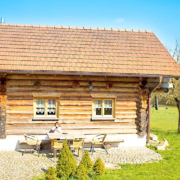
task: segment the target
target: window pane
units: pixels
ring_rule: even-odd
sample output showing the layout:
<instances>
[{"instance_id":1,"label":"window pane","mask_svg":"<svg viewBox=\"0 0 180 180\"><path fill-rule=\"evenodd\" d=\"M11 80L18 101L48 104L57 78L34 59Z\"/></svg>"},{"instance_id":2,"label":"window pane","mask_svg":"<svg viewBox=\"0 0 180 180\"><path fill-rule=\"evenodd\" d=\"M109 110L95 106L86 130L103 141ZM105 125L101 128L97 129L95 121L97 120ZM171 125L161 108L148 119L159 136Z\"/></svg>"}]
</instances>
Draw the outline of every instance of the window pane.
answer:
<instances>
[{"instance_id":1,"label":"window pane","mask_svg":"<svg viewBox=\"0 0 180 180\"><path fill-rule=\"evenodd\" d=\"M112 109L112 100L105 100L104 103L104 107L106 108L110 108L111 107Z\"/></svg>"},{"instance_id":2,"label":"window pane","mask_svg":"<svg viewBox=\"0 0 180 180\"><path fill-rule=\"evenodd\" d=\"M36 115L44 115L45 113L45 100L43 99L37 99L36 102Z\"/></svg>"},{"instance_id":3,"label":"window pane","mask_svg":"<svg viewBox=\"0 0 180 180\"><path fill-rule=\"evenodd\" d=\"M94 100L94 106L95 108L99 108L102 107L102 100Z\"/></svg>"},{"instance_id":4,"label":"window pane","mask_svg":"<svg viewBox=\"0 0 180 180\"><path fill-rule=\"evenodd\" d=\"M101 112L102 108L96 108L96 115L102 115Z\"/></svg>"},{"instance_id":5,"label":"window pane","mask_svg":"<svg viewBox=\"0 0 180 180\"><path fill-rule=\"evenodd\" d=\"M54 99L48 99L48 104L47 115L56 115L56 100Z\"/></svg>"},{"instance_id":6,"label":"window pane","mask_svg":"<svg viewBox=\"0 0 180 180\"><path fill-rule=\"evenodd\" d=\"M104 108L104 115L112 115L112 108Z\"/></svg>"}]
</instances>

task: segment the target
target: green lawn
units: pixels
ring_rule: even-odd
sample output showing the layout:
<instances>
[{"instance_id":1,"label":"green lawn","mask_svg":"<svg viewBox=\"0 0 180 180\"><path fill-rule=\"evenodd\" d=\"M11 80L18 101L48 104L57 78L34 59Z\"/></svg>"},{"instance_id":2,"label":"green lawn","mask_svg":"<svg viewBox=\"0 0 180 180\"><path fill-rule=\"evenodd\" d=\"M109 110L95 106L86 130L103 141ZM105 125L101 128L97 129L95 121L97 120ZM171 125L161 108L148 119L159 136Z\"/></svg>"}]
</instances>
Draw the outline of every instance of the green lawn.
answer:
<instances>
[{"instance_id":1,"label":"green lawn","mask_svg":"<svg viewBox=\"0 0 180 180\"><path fill-rule=\"evenodd\" d=\"M122 169L120 170L107 170L106 174L104 176L98 177L92 177L92 179L107 180L118 180L122 179L133 180L143 180L150 179L157 180L175 179L179 179L180 180L180 134L177 134L178 118L178 112L176 108L174 107L168 107L168 109L167 110L162 107L161 106L157 112L154 108L151 111L151 133L158 135L159 139L163 139L163 138L167 139L170 145L171 150L163 151L159 151L158 153L162 155L164 159L157 163L142 164L132 165L131 164L121 165ZM35 178L35 180L44 180L43 176L40 177L42 178Z\"/></svg>"}]
</instances>

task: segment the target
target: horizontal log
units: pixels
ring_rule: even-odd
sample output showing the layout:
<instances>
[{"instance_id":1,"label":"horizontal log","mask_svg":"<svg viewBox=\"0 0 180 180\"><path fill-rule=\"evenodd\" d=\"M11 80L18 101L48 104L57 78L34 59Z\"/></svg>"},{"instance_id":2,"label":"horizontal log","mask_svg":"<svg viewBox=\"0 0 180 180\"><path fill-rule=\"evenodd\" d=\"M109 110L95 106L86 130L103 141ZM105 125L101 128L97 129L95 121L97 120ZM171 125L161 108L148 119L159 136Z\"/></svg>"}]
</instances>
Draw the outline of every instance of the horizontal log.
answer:
<instances>
[{"instance_id":1,"label":"horizontal log","mask_svg":"<svg viewBox=\"0 0 180 180\"><path fill-rule=\"evenodd\" d=\"M76 106L59 106L59 110L61 111L62 110L69 110L69 111L73 110L77 110L78 112L79 109L86 110L91 110L92 109L92 105L90 106L82 105L78 105Z\"/></svg>"},{"instance_id":2,"label":"horizontal log","mask_svg":"<svg viewBox=\"0 0 180 180\"><path fill-rule=\"evenodd\" d=\"M33 100L33 96L32 95L24 96L19 95L17 96L11 95L13 96L9 95L7 97L8 102L10 100Z\"/></svg>"},{"instance_id":3,"label":"horizontal log","mask_svg":"<svg viewBox=\"0 0 180 180\"><path fill-rule=\"evenodd\" d=\"M85 114L89 115L87 114L92 115L92 109L86 109L88 110L84 109L80 109L76 110L77 109L72 109L70 110L62 110L60 111L60 115L67 114Z\"/></svg>"},{"instance_id":4,"label":"horizontal log","mask_svg":"<svg viewBox=\"0 0 180 180\"><path fill-rule=\"evenodd\" d=\"M12 110L8 110L6 111L8 115L8 113L11 114L33 114L33 111L26 111L28 110L24 111L20 111Z\"/></svg>"},{"instance_id":5,"label":"horizontal log","mask_svg":"<svg viewBox=\"0 0 180 180\"><path fill-rule=\"evenodd\" d=\"M43 92L41 93L60 93L59 91L48 90L46 91L34 90L36 91L19 91L11 92L7 91L7 95L10 96L29 96L33 97L32 94L33 93L37 92L39 93ZM63 96L67 97L72 96L77 96L75 97L80 96L90 97L90 93L88 92L62 92L61 94L61 98Z\"/></svg>"},{"instance_id":6,"label":"horizontal log","mask_svg":"<svg viewBox=\"0 0 180 180\"><path fill-rule=\"evenodd\" d=\"M132 117L136 118L137 117L136 112L126 113L116 112L115 115L117 117Z\"/></svg>"},{"instance_id":7,"label":"horizontal log","mask_svg":"<svg viewBox=\"0 0 180 180\"><path fill-rule=\"evenodd\" d=\"M43 86L48 86L46 85L53 86L70 86L72 87L74 82L72 81L59 81L55 80L49 81L51 80L47 81L49 80L39 80L33 79L35 80L8 80L7 82L7 86L13 86L11 87L16 86L14 87L21 86L26 86L27 88L35 85L33 84L36 82L40 82L40 85Z\"/></svg>"},{"instance_id":8,"label":"horizontal log","mask_svg":"<svg viewBox=\"0 0 180 180\"><path fill-rule=\"evenodd\" d=\"M29 80L27 79L32 80L30 79L39 80L76 80L93 81L110 81L125 82L123 81L128 82L139 82L139 78L129 77L125 78L113 77L106 77L90 76L80 76L76 75L72 76L68 75L54 75L56 76L50 75L27 75L29 76L23 75L18 75L8 74L7 77L8 80L14 79L15 81L15 79L20 80L18 79L23 80L21 79Z\"/></svg>"},{"instance_id":9,"label":"horizontal log","mask_svg":"<svg viewBox=\"0 0 180 180\"><path fill-rule=\"evenodd\" d=\"M77 115L79 114L75 115L77 114L61 114L61 117L66 117L64 118L73 117L89 117L93 114L90 115L82 114Z\"/></svg>"},{"instance_id":10,"label":"horizontal log","mask_svg":"<svg viewBox=\"0 0 180 180\"><path fill-rule=\"evenodd\" d=\"M7 95L13 97L11 96L17 96L12 99L16 99L17 98L19 99L25 99L23 98L27 96L32 97L27 99L31 99L33 98L32 93L38 92L39 93L60 93L59 91L54 91L50 90L42 91L39 90L35 91L17 91L13 92L7 91ZM116 95L119 100L121 99L125 99L130 100L129 98L131 97L132 98L131 101L135 101L134 100L136 97L139 101L138 95L139 96L136 92L138 92L138 90L132 90L122 89L117 92L121 92L121 93L116 93ZM61 92L61 97L60 97L61 99L67 97L75 97L73 98L81 97L85 96L85 97L89 98L91 97L90 92L74 92L68 91L66 92ZM109 96L112 94L113 96L115 93L116 92L111 92L105 91L107 92L96 91L98 92L93 91L93 95L94 93L101 96L102 97L106 97L108 92ZM21 98L19 97L20 98L16 97L19 96L21 96ZM122 93L123 92L124 90L124 93ZM130 94L133 93L135 94ZM131 93L128 93L129 92Z\"/></svg>"},{"instance_id":11,"label":"horizontal log","mask_svg":"<svg viewBox=\"0 0 180 180\"><path fill-rule=\"evenodd\" d=\"M25 121L26 122L32 121L33 115L34 114L21 114L23 113L19 114L18 113L16 114L17 113L13 114L14 113L10 114L12 113L8 114L7 112L6 118L6 122L16 121L17 122Z\"/></svg>"},{"instance_id":12,"label":"horizontal log","mask_svg":"<svg viewBox=\"0 0 180 180\"><path fill-rule=\"evenodd\" d=\"M135 123L113 123L115 122L109 123L94 123L90 122L92 123L84 123L66 124L61 124L62 131L67 130L73 130L94 129L102 129L115 128L119 129L126 128L136 128L136 127ZM20 129L35 128L44 129L42 128L48 129L50 130L53 126L54 128L54 123L34 123L30 122L32 123L18 123L12 124L14 123L8 123L6 126L7 129Z\"/></svg>"},{"instance_id":13,"label":"horizontal log","mask_svg":"<svg viewBox=\"0 0 180 180\"><path fill-rule=\"evenodd\" d=\"M12 87L20 87L27 86L25 87L29 88L33 86L34 86L35 82L40 82L40 85L43 86L68 86L72 88L74 84L75 81L69 81L47 80L39 80L33 79L35 80L9 80L7 81L7 85L9 88ZM139 83L121 82L109 82L111 81L104 82L98 81L100 82L92 82L93 87L107 87L107 83L111 83L113 86L114 87L126 87L137 88L139 87ZM82 86L89 87L89 81L77 81L82 88Z\"/></svg>"},{"instance_id":14,"label":"horizontal log","mask_svg":"<svg viewBox=\"0 0 180 180\"><path fill-rule=\"evenodd\" d=\"M134 105L135 107L137 103L133 101L129 101L125 102L123 101L119 101L119 99L116 99L116 105L122 105L129 106L133 106Z\"/></svg>"},{"instance_id":15,"label":"horizontal log","mask_svg":"<svg viewBox=\"0 0 180 180\"><path fill-rule=\"evenodd\" d=\"M30 93L32 94L32 92L57 92L57 94L60 90L62 94L62 96L66 96L67 93L84 93L84 96L88 96L90 94L86 94L89 93L89 87L86 88L82 87L77 88L67 87L54 87L50 86L48 87L42 86L44 87L11 87L7 87L7 91L8 95L15 95L19 93L19 92L24 94L29 92ZM120 88L115 87L107 89L108 88L93 87L93 94L94 92L101 93L105 93L109 92L110 93L117 92L119 93L118 96L121 96L123 92L124 93L138 93L139 91L139 89L137 88L128 88L124 87ZM138 94L133 94L136 96L138 96ZM127 95L128 97L128 94Z\"/></svg>"},{"instance_id":16,"label":"horizontal log","mask_svg":"<svg viewBox=\"0 0 180 180\"><path fill-rule=\"evenodd\" d=\"M92 100L88 101L90 100L85 101L75 100L74 101L68 100L60 100L60 106L85 106L92 105Z\"/></svg>"},{"instance_id":17,"label":"horizontal log","mask_svg":"<svg viewBox=\"0 0 180 180\"><path fill-rule=\"evenodd\" d=\"M44 88L44 90L40 88L36 89L37 88L23 90L19 88L14 88L11 90L8 89L7 91L7 95L10 96L32 96L32 93L60 93L61 91L61 99L62 97L77 96L84 96L91 97L91 95L89 91L89 88L88 90L78 89L67 88L66 90L64 89L57 89L50 87L52 88ZM125 97L129 98L133 97L138 98L139 96L138 89L131 89L123 88L114 90L116 89L114 89L108 90L104 89L100 88L102 89L93 89L93 96L95 96L99 97L99 96L103 97L107 97L107 92L109 96L114 95L120 97Z\"/></svg>"},{"instance_id":18,"label":"horizontal log","mask_svg":"<svg viewBox=\"0 0 180 180\"><path fill-rule=\"evenodd\" d=\"M89 129L87 130L66 130L62 131L65 133L80 134L90 135L93 134L95 135L98 134L105 134L103 133L110 134L136 134L137 132L137 130L135 129ZM7 131L7 135L22 135L26 134L37 135L41 135L45 134L44 135L48 133L50 131L47 129L43 129L39 130L38 128L36 129L21 129L21 132L19 129L7 130L5 131Z\"/></svg>"},{"instance_id":19,"label":"horizontal log","mask_svg":"<svg viewBox=\"0 0 180 180\"><path fill-rule=\"evenodd\" d=\"M122 110L127 110L131 109L132 110L136 110L138 108L135 106L117 106L116 104L116 109L117 111Z\"/></svg>"},{"instance_id":20,"label":"horizontal log","mask_svg":"<svg viewBox=\"0 0 180 180\"><path fill-rule=\"evenodd\" d=\"M60 114L59 116L59 120L68 121L69 120L73 121L73 122L78 120L83 121L88 120L86 121L90 121L91 117L92 117L92 113L90 114Z\"/></svg>"},{"instance_id":21,"label":"horizontal log","mask_svg":"<svg viewBox=\"0 0 180 180\"><path fill-rule=\"evenodd\" d=\"M116 118L115 122L126 123L131 123L135 122L135 119L120 119Z\"/></svg>"},{"instance_id":22,"label":"horizontal log","mask_svg":"<svg viewBox=\"0 0 180 180\"><path fill-rule=\"evenodd\" d=\"M136 110L130 109L125 109L121 110L123 109L117 111L117 108L116 111L118 113L126 113L124 114L132 113L136 113Z\"/></svg>"},{"instance_id":23,"label":"horizontal log","mask_svg":"<svg viewBox=\"0 0 180 180\"><path fill-rule=\"evenodd\" d=\"M5 117L10 118L10 117L13 118L13 117L16 118L16 117L19 118L28 118L33 116L29 114L23 114L19 113L21 114L15 113L16 114L10 113L12 114L7 114L7 116Z\"/></svg>"},{"instance_id":24,"label":"horizontal log","mask_svg":"<svg viewBox=\"0 0 180 180\"><path fill-rule=\"evenodd\" d=\"M22 119L16 118L6 118L6 124L10 124L19 123L31 123L32 122L32 118L20 118Z\"/></svg>"},{"instance_id":25,"label":"horizontal log","mask_svg":"<svg viewBox=\"0 0 180 180\"><path fill-rule=\"evenodd\" d=\"M126 119L130 118L128 119L133 118L137 118L137 115L116 115L116 118L121 118Z\"/></svg>"},{"instance_id":26,"label":"horizontal log","mask_svg":"<svg viewBox=\"0 0 180 180\"><path fill-rule=\"evenodd\" d=\"M115 99L118 101L122 101L120 102L124 101L129 102L127 101L133 102L131 101L139 102L141 100L139 98L133 97L129 98L131 97L126 97L122 96L124 97L120 96L122 97L119 96Z\"/></svg>"},{"instance_id":27,"label":"horizontal log","mask_svg":"<svg viewBox=\"0 0 180 180\"><path fill-rule=\"evenodd\" d=\"M80 118L68 118L70 119L66 118L59 118L59 122L62 123L74 124L75 123L80 123L85 122L83 123L88 122L86 123L90 122L90 119L92 118L84 118L78 117ZM36 121L32 121L33 117L32 118L20 119L15 118L13 119L14 118L10 119L12 118L6 120L7 123L29 123L34 122ZM45 120L39 120L36 122L49 123L53 123L51 122L55 123L55 121ZM61 120L62 119L64 120Z\"/></svg>"},{"instance_id":28,"label":"horizontal log","mask_svg":"<svg viewBox=\"0 0 180 180\"><path fill-rule=\"evenodd\" d=\"M18 105L12 106L6 106L6 109L10 111L14 111L12 110L19 111L32 111L33 113L33 105L32 107L33 103L31 106L16 106Z\"/></svg>"},{"instance_id":29,"label":"horizontal log","mask_svg":"<svg viewBox=\"0 0 180 180\"><path fill-rule=\"evenodd\" d=\"M85 97L81 96L71 96L67 97L69 96L63 97L61 95L60 100L60 101L63 100L67 100L72 101L76 100L77 102L77 100L82 101L91 101L92 103L92 97L88 96L83 96Z\"/></svg>"},{"instance_id":30,"label":"horizontal log","mask_svg":"<svg viewBox=\"0 0 180 180\"><path fill-rule=\"evenodd\" d=\"M29 105L27 106L32 106L33 104L33 100L9 100L8 98L7 103L7 107L9 104L9 106L13 105L11 106L17 105L25 106Z\"/></svg>"},{"instance_id":31,"label":"horizontal log","mask_svg":"<svg viewBox=\"0 0 180 180\"><path fill-rule=\"evenodd\" d=\"M71 121L75 122L80 121L82 122L85 121L89 122L91 120L91 116L87 117L79 117L81 116L75 117L64 117L60 116L59 119L61 121Z\"/></svg>"}]
</instances>

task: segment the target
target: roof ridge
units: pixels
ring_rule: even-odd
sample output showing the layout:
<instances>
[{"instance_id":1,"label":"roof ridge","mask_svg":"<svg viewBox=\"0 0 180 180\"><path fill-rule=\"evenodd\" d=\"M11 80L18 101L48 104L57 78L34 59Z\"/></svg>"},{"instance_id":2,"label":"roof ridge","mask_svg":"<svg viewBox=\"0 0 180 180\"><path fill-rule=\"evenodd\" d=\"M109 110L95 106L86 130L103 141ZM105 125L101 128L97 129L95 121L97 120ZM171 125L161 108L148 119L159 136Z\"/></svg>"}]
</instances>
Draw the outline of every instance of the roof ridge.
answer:
<instances>
[{"instance_id":1,"label":"roof ridge","mask_svg":"<svg viewBox=\"0 0 180 180\"><path fill-rule=\"evenodd\" d=\"M140 32L153 33L153 31L141 30L136 30L130 29L132 30L124 29L120 29L106 28L102 28L96 27L98 28L86 27L79 27L75 26L77 27L67 26L57 26L53 25L55 26L43 25L29 25L23 24L25 25L19 24L0 24L1 25L6 25L15 26L28 27L32 27L47 28L52 28L57 29L55 28L68 29L77 29L92 30L97 30L112 31L127 32Z\"/></svg>"}]
</instances>

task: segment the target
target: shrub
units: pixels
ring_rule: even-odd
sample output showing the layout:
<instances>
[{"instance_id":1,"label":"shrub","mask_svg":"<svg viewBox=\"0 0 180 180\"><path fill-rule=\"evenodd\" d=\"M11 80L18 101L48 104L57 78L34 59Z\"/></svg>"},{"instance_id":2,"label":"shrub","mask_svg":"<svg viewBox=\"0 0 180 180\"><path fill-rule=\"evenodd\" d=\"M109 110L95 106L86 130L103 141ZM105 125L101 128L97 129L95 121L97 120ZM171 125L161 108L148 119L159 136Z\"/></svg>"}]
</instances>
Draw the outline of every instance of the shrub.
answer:
<instances>
[{"instance_id":1,"label":"shrub","mask_svg":"<svg viewBox=\"0 0 180 180\"><path fill-rule=\"evenodd\" d=\"M66 139L63 143L63 147L58 158L56 169L57 169L57 175L59 178L63 178L66 179L70 177L71 175L74 176L76 171L76 162L75 158L73 154L70 150L67 143L67 141Z\"/></svg>"},{"instance_id":2,"label":"shrub","mask_svg":"<svg viewBox=\"0 0 180 180\"><path fill-rule=\"evenodd\" d=\"M82 163L80 163L76 170L75 177L81 180L84 180L89 179L88 175L86 174L88 174L87 170Z\"/></svg>"},{"instance_id":3,"label":"shrub","mask_svg":"<svg viewBox=\"0 0 180 180\"><path fill-rule=\"evenodd\" d=\"M89 155L88 151L84 151L83 156L83 157L80 163L84 165L85 168L92 168L93 164Z\"/></svg>"},{"instance_id":4,"label":"shrub","mask_svg":"<svg viewBox=\"0 0 180 180\"><path fill-rule=\"evenodd\" d=\"M56 169L54 167L50 167L47 169L47 173L45 175L45 179L48 180L57 180L57 178Z\"/></svg>"},{"instance_id":5,"label":"shrub","mask_svg":"<svg viewBox=\"0 0 180 180\"><path fill-rule=\"evenodd\" d=\"M94 170L96 175L103 175L104 174L106 170L105 171L105 166L101 159L99 157L94 164L93 169Z\"/></svg>"}]
</instances>

